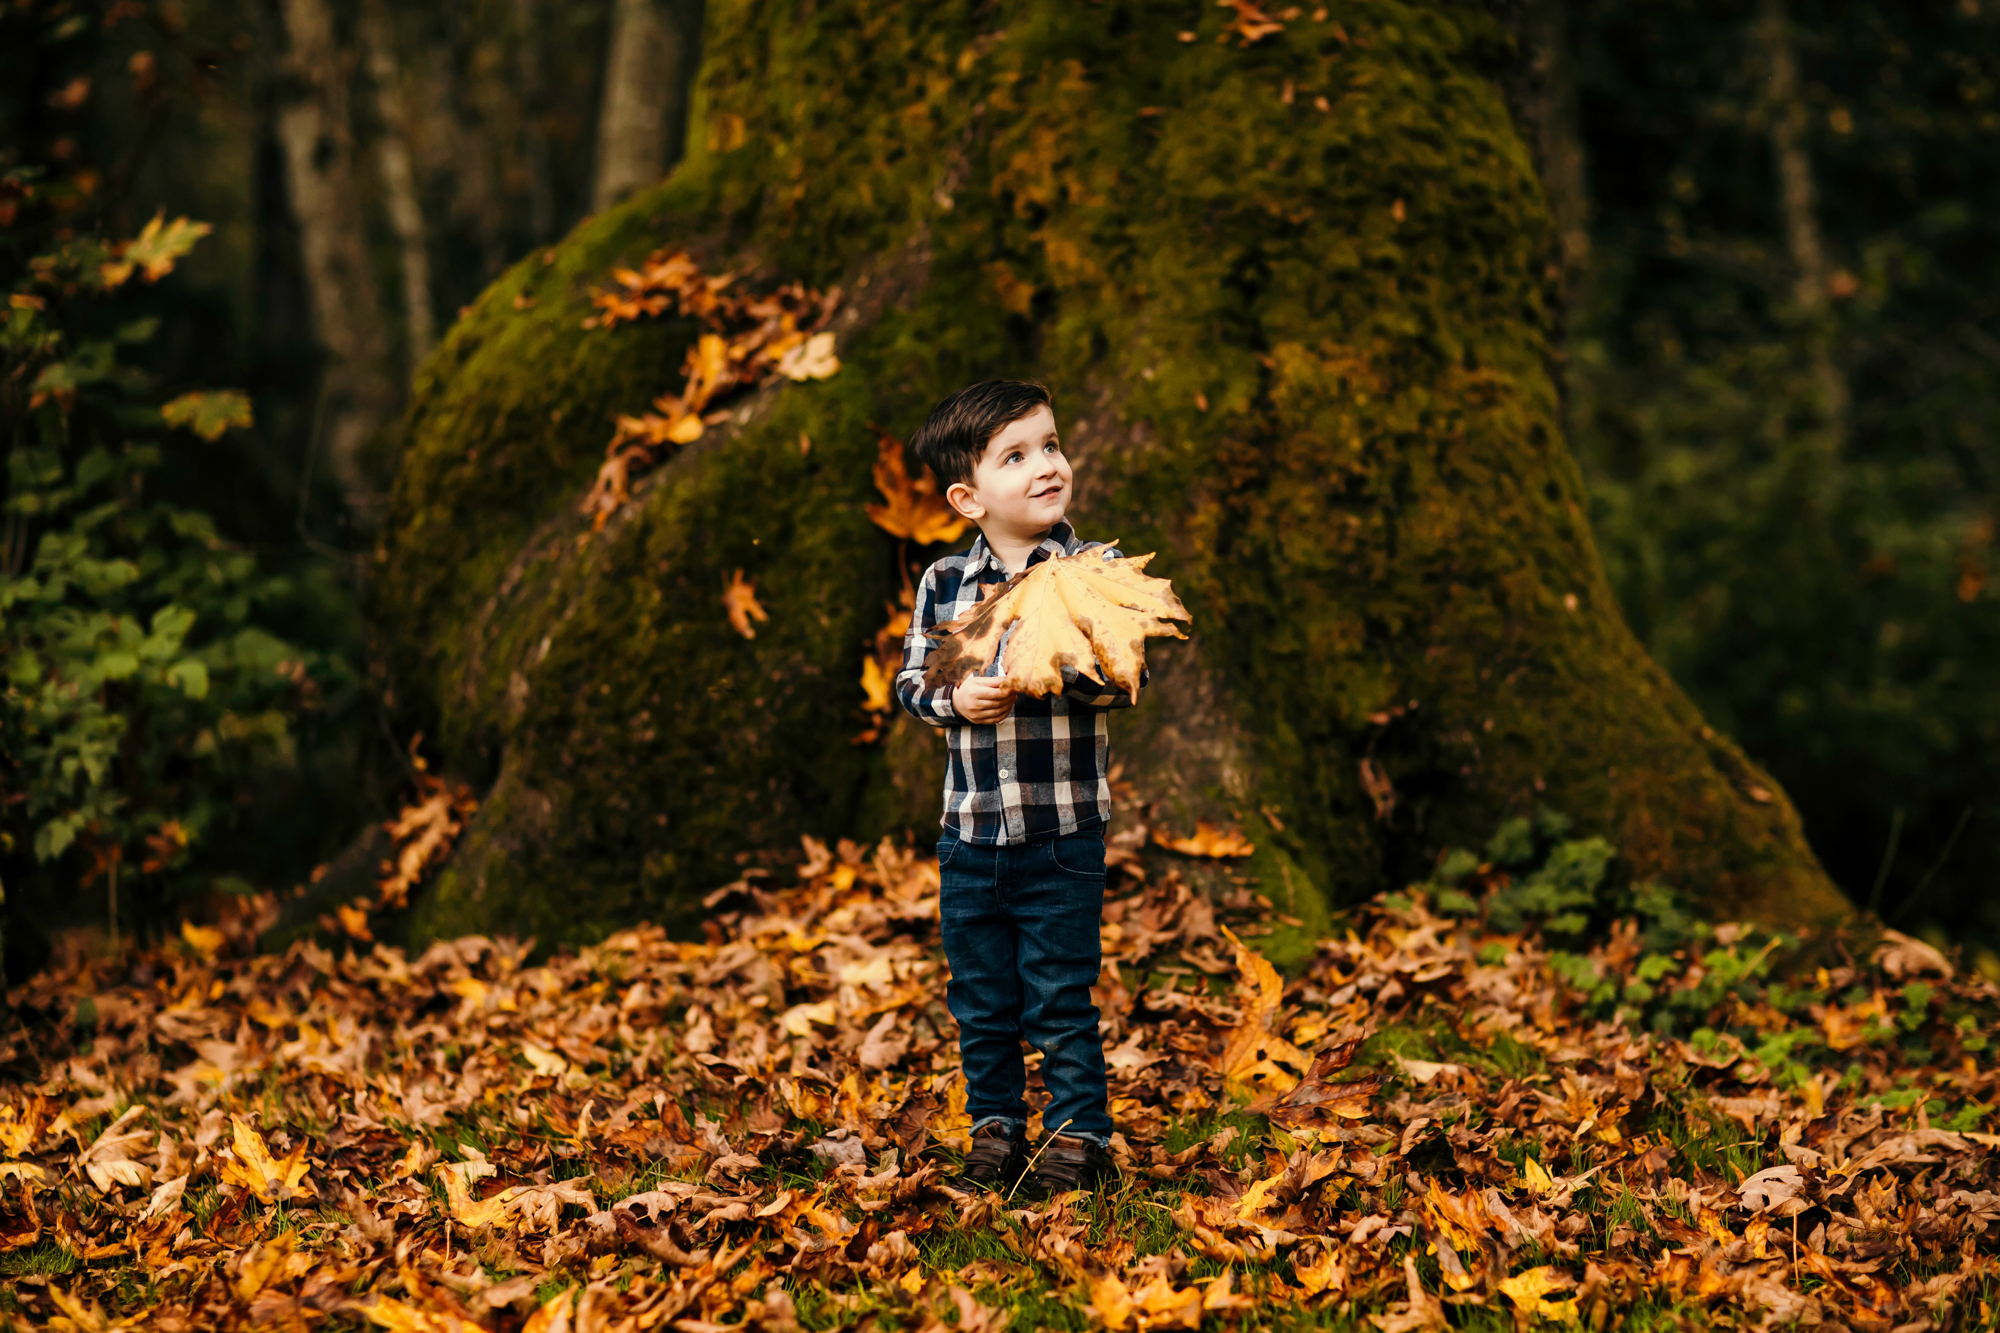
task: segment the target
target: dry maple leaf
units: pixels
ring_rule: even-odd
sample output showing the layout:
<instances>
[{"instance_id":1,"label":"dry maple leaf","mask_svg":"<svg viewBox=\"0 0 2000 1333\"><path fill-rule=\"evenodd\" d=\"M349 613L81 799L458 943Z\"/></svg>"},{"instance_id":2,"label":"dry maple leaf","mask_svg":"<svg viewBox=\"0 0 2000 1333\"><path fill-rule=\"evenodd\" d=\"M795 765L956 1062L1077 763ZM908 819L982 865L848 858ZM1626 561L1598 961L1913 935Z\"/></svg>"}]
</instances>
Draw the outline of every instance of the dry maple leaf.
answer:
<instances>
[{"instance_id":1,"label":"dry maple leaf","mask_svg":"<svg viewBox=\"0 0 2000 1333\"><path fill-rule=\"evenodd\" d=\"M1293 1089L1278 1098L1267 1098L1250 1108L1289 1128L1311 1128L1340 1119L1361 1119L1370 1115L1370 1100L1388 1084L1387 1076L1369 1076L1344 1082L1329 1082L1327 1076L1347 1067L1362 1043L1358 1040L1343 1042L1317 1056Z\"/></svg>"},{"instance_id":2,"label":"dry maple leaf","mask_svg":"<svg viewBox=\"0 0 2000 1333\"><path fill-rule=\"evenodd\" d=\"M893 677L884 668L875 656L871 655L864 659L860 684L865 696L863 707L868 712L887 712L891 705L891 686Z\"/></svg>"},{"instance_id":3,"label":"dry maple leaf","mask_svg":"<svg viewBox=\"0 0 2000 1333\"><path fill-rule=\"evenodd\" d=\"M1549 1299L1550 1293L1570 1289L1575 1285L1573 1280L1553 1267L1547 1265L1530 1269L1499 1282L1499 1289L1523 1314L1566 1323L1575 1323L1578 1318L1577 1302L1573 1299Z\"/></svg>"},{"instance_id":4,"label":"dry maple leaf","mask_svg":"<svg viewBox=\"0 0 2000 1333\"><path fill-rule=\"evenodd\" d=\"M935 478L926 468L914 479L906 471L903 442L881 432L873 471L874 483L887 503L865 505L865 512L876 525L893 536L924 545L954 542L969 528L971 522L954 511L937 491Z\"/></svg>"},{"instance_id":5,"label":"dry maple leaf","mask_svg":"<svg viewBox=\"0 0 2000 1333\"><path fill-rule=\"evenodd\" d=\"M394 862L383 863L376 906L397 910L406 904L409 893L427 871L445 860L467 820L479 806L466 785L451 782L426 772L422 759L414 757L416 739L411 746L418 790L417 798L403 807L396 817L383 826L399 846ZM353 924L346 925L347 933L361 939Z\"/></svg>"},{"instance_id":6,"label":"dry maple leaf","mask_svg":"<svg viewBox=\"0 0 2000 1333\"><path fill-rule=\"evenodd\" d=\"M426 1311L384 1295L378 1295L375 1303L360 1310L372 1323L393 1333L486 1333L481 1325L447 1311ZM567 1297L572 1293L566 1292L562 1296Z\"/></svg>"},{"instance_id":7,"label":"dry maple leaf","mask_svg":"<svg viewBox=\"0 0 2000 1333\"><path fill-rule=\"evenodd\" d=\"M784 353L777 366L779 373L794 381L829 378L839 371L841 364L834 352L835 334L821 331Z\"/></svg>"},{"instance_id":8,"label":"dry maple leaf","mask_svg":"<svg viewBox=\"0 0 2000 1333\"><path fill-rule=\"evenodd\" d=\"M1192 619L1166 580L1142 573L1152 556L1104 558L1110 544L1070 556L1047 559L1009 581L970 612L927 632L943 640L930 657L925 676L926 685L956 685L1000 657L1004 676L1017 691L1037 698L1062 691L1065 667L1138 695L1146 637L1187 635L1168 621Z\"/></svg>"},{"instance_id":9,"label":"dry maple leaf","mask_svg":"<svg viewBox=\"0 0 2000 1333\"><path fill-rule=\"evenodd\" d=\"M1239 974L1238 993L1243 1020L1231 1033L1218 1063L1228 1081L1253 1094L1270 1095L1290 1091L1312 1064L1310 1057L1268 1027L1282 1000L1284 984L1271 963L1240 940L1226 925L1220 929L1235 950Z\"/></svg>"},{"instance_id":10,"label":"dry maple leaf","mask_svg":"<svg viewBox=\"0 0 2000 1333\"><path fill-rule=\"evenodd\" d=\"M1236 11L1226 30L1238 34L1241 46L1246 47L1284 30L1284 22L1267 14L1252 0L1218 0L1218 6Z\"/></svg>"},{"instance_id":11,"label":"dry maple leaf","mask_svg":"<svg viewBox=\"0 0 2000 1333\"><path fill-rule=\"evenodd\" d=\"M1151 837L1156 845L1189 856L1211 858L1229 858L1246 857L1254 854L1254 844L1250 842L1237 830L1222 831L1208 821L1197 821L1196 832L1189 837L1173 838L1164 829L1155 829Z\"/></svg>"},{"instance_id":12,"label":"dry maple leaf","mask_svg":"<svg viewBox=\"0 0 2000 1333\"><path fill-rule=\"evenodd\" d=\"M303 1182L309 1168L305 1160L306 1144L303 1139L282 1162L273 1158L262 1136L241 1116L232 1116L233 1134L230 1157L223 1160L219 1172L221 1180L244 1187L265 1204L312 1194L312 1189Z\"/></svg>"},{"instance_id":13,"label":"dry maple leaf","mask_svg":"<svg viewBox=\"0 0 2000 1333\"><path fill-rule=\"evenodd\" d=\"M778 374L794 380L824 379L838 372L841 363L833 354L834 334L821 331L839 304L840 288L821 294L794 282L760 296L730 291L735 274L706 277L685 251L656 251L638 268L614 268L617 289L592 293L598 313L583 321L586 328L611 328L616 324L675 311L702 321L704 329L684 359L685 385L679 394L654 399L654 412L636 416L620 413L600 471L578 508L592 519L593 534L629 499L633 476L651 466L667 447L693 443L729 412L708 410L714 401L740 388L756 387Z\"/></svg>"},{"instance_id":14,"label":"dry maple leaf","mask_svg":"<svg viewBox=\"0 0 2000 1333\"><path fill-rule=\"evenodd\" d=\"M754 584L744 579L742 568L738 568L732 573L731 578L722 595L722 600L729 622L736 632L748 640L757 636L751 621L768 622L768 614L756 598Z\"/></svg>"},{"instance_id":15,"label":"dry maple leaf","mask_svg":"<svg viewBox=\"0 0 2000 1333\"><path fill-rule=\"evenodd\" d=\"M150 1130L142 1128L128 1130L128 1125L147 1110L143 1105L133 1104L106 1129L79 1156L77 1163L100 1193L109 1193L114 1185L141 1187L151 1183L152 1169L133 1159L135 1153L142 1152L153 1136Z\"/></svg>"}]
</instances>

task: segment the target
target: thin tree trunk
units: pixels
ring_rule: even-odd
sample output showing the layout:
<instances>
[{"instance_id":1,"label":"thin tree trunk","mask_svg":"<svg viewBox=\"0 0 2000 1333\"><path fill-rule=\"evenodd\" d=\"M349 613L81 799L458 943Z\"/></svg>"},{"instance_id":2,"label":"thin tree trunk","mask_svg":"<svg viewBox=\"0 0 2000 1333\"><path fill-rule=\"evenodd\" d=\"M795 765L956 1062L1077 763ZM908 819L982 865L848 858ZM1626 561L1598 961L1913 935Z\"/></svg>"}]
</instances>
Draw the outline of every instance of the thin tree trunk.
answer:
<instances>
[{"instance_id":1,"label":"thin tree trunk","mask_svg":"<svg viewBox=\"0 0 2000 1333\"><path fill-rule=\"evenodd\" d=\"M330 11L325 0L281 0L280 11L289 43L291 72L299 92L277 112L278 137L284 151L292 207L298 223L315 331L327 358L323 389L322 442L353 521L370 528L380 508L380 496L363 471L362 448L394 412L397 395L386 366L388 342L376 280L368 254L349 129L345 63L336 47Z\"/></svg>"},{"instance_id":2,"label":"thin tree trunk","mask_svg":"<svg viewBox=\"0 0 2000 1333\"><path fill-rule=\"evenodd\" d=\"M445 40L431 52L432 75L427 87L430 120L442 130L438 137L445 148L445 164L450 174L453 222L466 230L481 259L482 277L496 277L506 264L505 209L498 182L497 153L476 61L467 62L468 52L476 56L478 33L464 3L444 6Z\"/></svg>"},{"instance_id":3,"label":"thin tree trunk","mask_svg":"<svg viewBox=\"0 0 2000 1333\"><path fill-rule=\"evenodd\" d=\"M663 0L616 0L611 27L598 134L592 210L606 209L631 192L660 179L680 157L693 30L687 6Z\"/></svg>"},{"instance_id":4,"label":"thin tree trunk","mask_svg":"<svg viewBox=\"0 0 2000 1333\"><path fill-rule=\"evenodd\" d=\"M377 146L391 224L398 238L409 357L413 366L427 355L435 341L430 272L423 215L412 166L409 127L391 29L380 0L366 0L362 7L360 29L384 135Z\"/></svg>"},{"instance_id":5,"label":"thin tree trunk","mask_svg":"<svg viewBox=\"0 0 2000 1333\"><path fill-rule=\"evenodd\" d=\"M1829 303L1829 277L1822 240L1815 213L1812 163L1805 146L1808 110L1800 94L1797 54L1783 0L1761 0L1756 36L1765 65L1766 124L1771 146L1787 249L1793 270L1793 304L1798 314L1813 323L1813 377L1826 421L1836 440L1844 434L1848 397L1845 383L1833 361L1825 319Z\"/></svg>"},{"instance_id":6,"label":"thin tree trunk","mask_svg":"<svg viewBox=\"0 0 2000 1333\"><path fill-rule=\"evenodd\" d=\"M514 0L515 25L517 29L517 64L523 124L522 148L529 189L530 233L535 244L546 242L554 232L555 216L550 140L547 125L547 94L540 29L540 7L536 0Z\"/></svg>"},{"instance_id":7,"label":"thin tree trunk","mask_svg":"<svg viewBox=\"0 0 2000 1333\"><path fill-rule=\"evenodd\" d=\"M1562 265L1565 293L1574 293L1590 253L1589 210L1585 155L1579 127L1576 86L1570 48L1566 0L1531 0L1522 14L1522 42L1527 58L1527 85L1521 96L1534 140L1540 176Z\"/></svg>"}]
</instances>

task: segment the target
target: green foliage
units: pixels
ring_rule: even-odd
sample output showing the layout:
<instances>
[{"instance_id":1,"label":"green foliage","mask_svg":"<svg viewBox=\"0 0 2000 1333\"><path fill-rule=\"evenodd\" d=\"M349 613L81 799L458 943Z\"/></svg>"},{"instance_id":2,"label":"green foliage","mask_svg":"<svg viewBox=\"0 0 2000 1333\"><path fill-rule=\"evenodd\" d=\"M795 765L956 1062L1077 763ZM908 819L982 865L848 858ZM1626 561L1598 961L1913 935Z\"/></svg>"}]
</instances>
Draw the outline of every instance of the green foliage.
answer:
<instances>
[{"instance_id":1,"label":"green foliage","mask_svg":"<svg viewBox=\"0 0 2000 1333\"><path fill-rule=\"evenodd\" d=\"M1787 4L1826 297L1803 303L1771 143L1769 62L1756 30L1758 6L1697 0L1636 7L1595 0L1571 6L1592 220L1591 253L1572 317L1570 437L1593 487L1593 518L1610 577L1633 629L1713 721L1771 769L1797 804L1814 848L1847 892L1911 928L1922 922L2000 942L2000 903L1990 885L2000 842L2000 590L2000 421L1992 388L2000 256L2000 165L1994 133L2000 30L1975 4Z\"/></svg>"},{"instance_id":2,"label":"green foliage","mask_svg":"<svg viewBox=\"0 0 2000 1333\"><path fill-rule=\"evenodd\" d=\"M1411 887L1435 911L1461 920L1472 929L1547 940L1549 968L1566 983L1586 1018L1682 1037L1702 1056L1724 1063L1741 1058L1764 1066L1781 1087L1794 1088L1824 1070L1855 1078L1862 1062L1949 1066L1988 1047L1986 1034L2000 1023L2000 1005L1938 1001L1939 987L1921 980L1886 989L1875 972L1847 962L1825 967L1825 952L1790 934L1703 920L1686 894L1652 881L1633 882L1616 849L1601 838L1567 839L1570 820L1546 809L1501 825L1480 858L1460 848L1446 852L1431 880ZM1516 945L1491 939L1478 950L1485 965L1502 963ZM1961 1112L1968 1129L1982 1124L1990 1108L1974 1106ZM1478 1061L1461 1050L1425 1050L1421 1057Z\"/></svg>"},{"instance_id":3,"label":"green foliage","mask_svg":"<svg viewBox=\"0 0 2000 1333\"><path fill-rule=\"evenodd\" d=\"M1504 821L1485 845L1483 858L1463 848L1446 849L1425 888L1434 909L1456 917L1482 915L1492 929L1516 933L1532 924L1549 936L1570 941L1600 935L1614 919L1633 916L1646 923L1648 946L1663 947L1690 937L1696 928L1683 895L1654 882L1630 883L1629 869L1618 862L1618 849L1602 837L1569 838L1572 820L1543 806L1533 815ZM1467 890L1480 883L1488 890L1481 900Z\"/></svg>"},{"instance_id":4,"label":"green foliage","mask_svg":"<svg viewBox=\"0 0 2000 1333\"><path fill-rule=\"evenodd\" d=\"M183 219L162 227L157 218L139 240L121 248L90 239L72 241L21 266L0 331L0 419L6 450L4 529L0 529L0 733L8 767L0 833L16 907L24 887L46 909L75 911L75 885L124 876L128 906L141 920L207 883L190 873L202 845L234 827L247 795L264 776L296 763L295 718L342 666L288 642L266 627L273 608L296 596L291 581L267 573L254 555L222 539L210 517L149 496L147 484L162 462L155 438L171 420L210 440L249 421L248 399L233 392L187 394L158 410L154 381L130 362L158 321L127 322L108 335L93 331L116 314L109 293L135 276L157 281L203 232Z\"/></svg>"}]
</instances>

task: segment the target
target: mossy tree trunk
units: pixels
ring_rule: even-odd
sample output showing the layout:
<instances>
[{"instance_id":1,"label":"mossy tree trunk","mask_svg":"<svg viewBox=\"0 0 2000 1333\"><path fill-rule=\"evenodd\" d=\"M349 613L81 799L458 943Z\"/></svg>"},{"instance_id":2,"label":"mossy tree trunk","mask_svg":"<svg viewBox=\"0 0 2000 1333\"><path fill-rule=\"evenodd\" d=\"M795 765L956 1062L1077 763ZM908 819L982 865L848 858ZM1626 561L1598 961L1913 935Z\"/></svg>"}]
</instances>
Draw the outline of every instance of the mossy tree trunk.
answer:
<instances>
[{"instance_id":1,"label":"mossy tree trunk","mask_svg":"<svg viewBox=\"0 0 2000 1333\"><path fill-rule=\"evenodd\" d=\"M1528 156L1498 89L1512 46L1484 5L1354 0L1246 47L1209 3L714 0L687 161L677 173L507 274L452 332L419 377L375 590L397 708L489 791L455 861L417 908L419 934L481 928L580 940L616 921L698 912L699 896L798 836L930 829L942 760L935 736L911 722L860 746L860 662L898 584L893 543L866 521L875 422L906 436L936 397L980 377L1035 375L1051 385L1078 470L1081 530L1159 557L1196 616L1193 640L1156 651L1154 688L1113 734L1127 776L1167 825L1233 818L1259 843L1252 873L1299 916L1424 874L1441 846L1478 841L1503 817L1548 804L1619 843L1639 873L1675 881L1725 911L1799 923L1843 911L1778 788L1711 730L1627 632L1605 584L1559 424L1546 339L1547 220ZM576 511L616 414L674 388L693 326L673 319L588 333L578 326L608 269L661 245L687 246L710 267L846 289L834 379L767 390L643 482L631 504L594 538ZM740 567L771 615L749 641L726 624L719 593Z\"/></svg>"}]
</instances>

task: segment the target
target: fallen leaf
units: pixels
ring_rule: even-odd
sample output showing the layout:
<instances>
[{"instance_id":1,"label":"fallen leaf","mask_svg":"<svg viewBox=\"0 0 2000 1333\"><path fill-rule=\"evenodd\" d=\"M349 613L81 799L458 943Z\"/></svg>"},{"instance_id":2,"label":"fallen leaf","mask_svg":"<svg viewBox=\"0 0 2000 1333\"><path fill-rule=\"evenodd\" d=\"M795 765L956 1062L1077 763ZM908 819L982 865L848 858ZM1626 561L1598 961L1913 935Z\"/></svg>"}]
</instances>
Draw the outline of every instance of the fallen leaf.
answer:
<instances>
[{"instance_id":1,"label":"fallen leaf","mask_svg":"<svg viewBox=\"0 0 2000 1333\"><path fill-rule=\"evenodd\" d=\"M860 682L864 695L863 708L871 712L887 712L892 705L891 694L892 677L874 655L864 658Z\"/></svg>"},{"instance_id":2,"label":"fallen leaf","mask_svg":"<svg viewBox=\"0 0 2000 1333\"><path fill-rule=\"evenodd\" d=\"M1282 1093L1295 1087L1301 1075L1313 1065L1310 1057L1268 1028L1282 1001L1284 983L1268 960L1247 946L1226 925L1221 931L1235 951L1239 980L1237 989L1244 1020L1231 1031L1218 1063L1228 1081L1252 1097Z\"/></svg>"},{"instance_id":3,"label":"fallen leaf","mask_svg":"<svg viewBox=\"0 0 2000 1333\"><path fill-rule=\"evenodd\" d=\"M1574 1323L1578 1320L1577 1301L1572 1298L1549 1300L1550 1293L1574 1288L1574 1281L1551 1266L1545 1265L1530 1269L1500 1281L1499 1289L1523 1314L1545 1320Z\"/></svg>"},{"instance_id":4,"label":"fallen leaf","mask_svg":"<svg viewBox=\"0 0 2000 1333\"><path fill-rule=\"evenodd\" d=\"M1804 1186L1804 1179L1795 1165L1785 1164L1765 1169L1746 1178L1736 1190L1745 1206L1756 1212L1768 1212L1795 1200Z\"/></svg>"},{"instance_id":5,"label":"fallen leaf","mask_svg":"<svg viewBox=\"0 0 2000 1333\"><path fill-rule=\"evenodd\" d=\"M393 1333L486 1333L480 1324L448 1312L422 1310L384 1295L378 1295L373 1304L361 1307L361 1311L372 1323Z\"/></svg>"},{"instance_id":6,"label":"fallen leaf","mask_svg":"<svg viewBox=\"0 0 2000 1333\"><path fill-rule=\"evenodd\" d=\"M878 456L873 469L873 480L885 503L864 506L869 519L890 535L922 545L955 542L970 528L970 521L952 509L936 489L936 480L927 468L913 479L906 471L903 442L883 432L878 438Z\"/></svg>"},{"instance_id":7,"label":"fallen leaf","mask_svg":"<svg viewBox=\"0 0 2000 1333\"><path fill-rule=\"evenodd\" d=\"M214 927L198 926L189 921L183 920L180 929L181 938L206 961L214 961L226 944L227 938L224 932Z\"/></svg>"},{"instance_id":8,"label":"fallen leaf","mask_svg":"<svg viewBox=\"0 0 2000 1333\"><path fill-rule=\"evenodd\" d=\"M236 1185L251 1192L261 1202L266 1204L313 1194L303 1185L309 1168L305 1159L306 1145L303 1139L282 1162L273 1158L261 1134L241 1115L230 1117L234 1129L230 1155L223 1158L218 1174L223 1182Z\"/></svg>"},{"instance_id":9,"label":"fallen leaf","mask_svg":"<svg viewBox=\"0 0 2000 1333\"><path fill-rule=\"evenodd\" d=\"M1107 1274L1091 1286L1090 1310L1107 1329L1121 1329L1130 1321L1134 1305L1133 1296L1124 1282L1116 1276Z\"/></svg>"},{"instance_id":10,"label":"fallen leaf","mask_svg":"<svg viewBox=\"0 0 2000 1333\"><path fill-rule=\"evenodd\" d=\"M754 585L744 579L742 569L738 568L732 574L722 598L729 622L733 629L746 639L755 639L756 633L751 621L767 622L770 617L755 596Z\"/></svg>"},{"instance_id":11,"label":"fallen leaf","mask_svg":"<svg viewBox=\"0 0 2000 1333\"><path fill-rule=\"evenodd\" d=\"M1197 821L1195 833L1186 837L1174 838L1165 829L1156 828L1151 835L1155 845L1189 856L1221 859L1247 857L1254 853L1254 845L1237 830L1222 831L1208 821Z\"/></svg>"},{"instance_id":12,"label":"fallen leaf","mask_svg":"<svg viewBox=\"0 0 2000 1333\"><path fill-rule=\"evenodd\" d=\"M129 1107L78 1156L78 1164L100 1193L109 1193L113 1186L142 1187L151 1183L152 1169L133 1159L153 1138L151 1130L127 1128L147 1110L143 1105L135 1104Z\"/></svg>"},{"instance_id":13,"label":"fallen leaf","mask_svg":"<svg viewBox=\"0 0 2000 1333\"><path fill-rule=\"evenodd\" d=\"M814 335L799 346L786 353L781 359L778 366L779 373L794 381L829 378L839 371L841 363L833 352L835 335L829 331Z\"/></svg>"}]
</instances>

